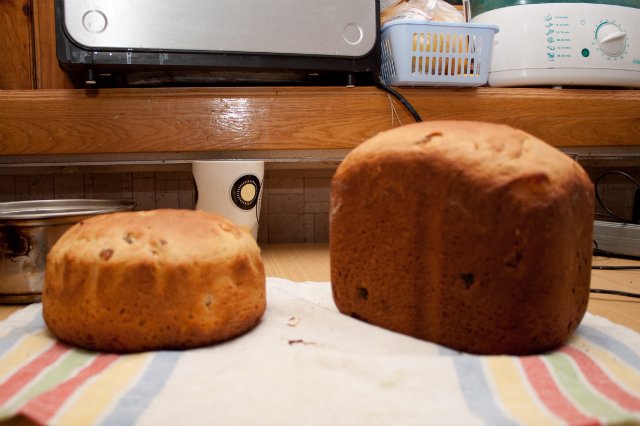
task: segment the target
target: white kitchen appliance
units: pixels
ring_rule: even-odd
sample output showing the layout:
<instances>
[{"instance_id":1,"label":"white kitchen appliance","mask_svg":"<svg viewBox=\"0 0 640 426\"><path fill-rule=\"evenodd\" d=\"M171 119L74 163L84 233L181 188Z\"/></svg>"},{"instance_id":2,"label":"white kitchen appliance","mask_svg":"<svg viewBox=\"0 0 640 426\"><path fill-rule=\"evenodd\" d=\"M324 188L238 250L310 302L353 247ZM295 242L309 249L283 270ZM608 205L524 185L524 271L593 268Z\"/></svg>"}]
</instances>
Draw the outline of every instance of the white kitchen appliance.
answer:
<instances>
[{"instance_id":1,"label":"white kitchen appliance","mask_svg":"<svg viewBox=\"0 0 640 426\"><path fill-rule=\"evenodd\" d=\"M515 86L559 86L570 85L640 87L640 0L600 0L596 2L583 1L579 2L544 0L471 0L471 22L498 25L501 31L496 34L488 82L492 86L502 87Z\"/></svg>"}]
</instances>

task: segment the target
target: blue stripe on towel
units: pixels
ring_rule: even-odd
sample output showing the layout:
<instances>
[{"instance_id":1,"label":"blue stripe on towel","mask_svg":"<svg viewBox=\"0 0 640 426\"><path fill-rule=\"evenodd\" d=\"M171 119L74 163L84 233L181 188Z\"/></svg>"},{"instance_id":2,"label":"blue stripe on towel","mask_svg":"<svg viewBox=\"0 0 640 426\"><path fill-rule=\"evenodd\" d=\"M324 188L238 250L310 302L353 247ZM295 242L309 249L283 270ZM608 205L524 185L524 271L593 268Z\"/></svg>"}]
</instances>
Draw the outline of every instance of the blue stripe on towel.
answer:
<instances>
[{"instance_id":1,"label":"blue stripe on towel","mask_svg":"<svg viewBox=\"0 0 640 426\"><path fill-rule=\"evenodd\" d=\"M640 356L624 343L605 333L597 329L587 325L581 324L577 331L577 334L602 347L605 348L614 354L623 361L640 372Z\"/></svg>"},{"instance_id":2,"label":"blue stripe on towel","mask_svg":"<svg viewBox=\"0 0 640 426\"><path fill-rule=\"evenodd\" d=\"M471 413L482 419L486 424L493 425L517 425L516 422L505 414L498 404L485 378L480 357L461 355L453 358L460 388L462 392L465 402Z\"/></svg>"},{"instance_id":3,"label":"blue stripe on towel","mask_svg":"<svg viewBox=\"0 0 640 426\"><path fill-rule=\"evenodd\" d=\"M32 320L22 326L14 328L6 335L0 339L0 356L3 355L20 340L25 336L45 328L45 324L41 312L41 308L38 308L38 312Z\"/></svg>"},{"instance_id":4,"label":"blue stripe on towel","mask_svg":"<svg viewBox=\"0 0 640 426\"><path fill-rule=\"evenodd\" d=\"M180 351L161 351L154 354L152 360L149 364L146 370L135 385L125 393L111 413L106 416L102 422L103 425L114 425L121 426L134 424L142 413L149 405L156 395L161 391L176 365L178 360L183 353Z\"/></svg>"}]
</instances>

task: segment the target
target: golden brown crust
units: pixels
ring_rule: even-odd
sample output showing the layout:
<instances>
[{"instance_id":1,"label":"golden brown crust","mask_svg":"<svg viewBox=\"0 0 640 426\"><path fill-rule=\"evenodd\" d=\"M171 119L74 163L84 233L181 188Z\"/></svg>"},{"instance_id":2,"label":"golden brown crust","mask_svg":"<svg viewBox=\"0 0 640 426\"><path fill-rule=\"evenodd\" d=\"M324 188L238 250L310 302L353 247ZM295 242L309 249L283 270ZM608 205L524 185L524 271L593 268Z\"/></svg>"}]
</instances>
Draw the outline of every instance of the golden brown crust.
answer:
<instances>
[{"instance_id":1,"label":"golden brown crust","mask_svg":"<svg viewBox=\"0 0 640 426\"><path fill-rule=\"evenodd\" d=\"M330 234L331 276L335 301L341 312L387 328L469 352L522 354L539 352L559 345L576 329L586 309L589 290L594 193L589 178L579 165L563 153L528 134L502 125L453 121L415 124L379 134L352 151L339 167L332 181Z\"/></svg>"},{"instance_id":2,"label":"golden brown crust","mask_svg":"<svg viewBox=\"0 0 640 426\"><path fill-rule=\"evenodd\" d=\"M44 319L49 329L63 341L93 350L121 352L129 352L168 348L187 348L205 345L237 336L255 326L265 310L265 275L259 249L250 234L223 218L201 211L163 209L153 211L116 213L94 217L76 224L58 240L47 257L45 280L42 299Z\"/></svg>"}]
</instances>

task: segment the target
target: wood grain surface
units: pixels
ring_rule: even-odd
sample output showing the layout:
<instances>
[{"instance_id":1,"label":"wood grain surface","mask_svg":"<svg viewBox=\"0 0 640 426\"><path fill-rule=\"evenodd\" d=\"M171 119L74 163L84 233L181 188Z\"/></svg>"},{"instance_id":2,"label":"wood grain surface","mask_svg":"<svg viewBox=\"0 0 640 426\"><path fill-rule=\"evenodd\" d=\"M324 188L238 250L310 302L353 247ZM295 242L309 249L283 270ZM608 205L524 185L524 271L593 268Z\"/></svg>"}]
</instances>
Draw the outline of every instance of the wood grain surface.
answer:
<instances>
[{"instance_id":1,"label":"wood grain surface","mask_svg":"<svg viewBox=\"0 0 640 426\"><path fill-rule=\"evenodd\" d=\"M640 332L640 299L614 295L592 293L589 302L588 311L594 314L606 317L617 323L621 324ZM640 270L592 270L591 288L614 290L636 293L640 293ZM611 266L633 266L640 267L640 261L617 258L594 257L592 265Z\"/></svg>"},{"instance_id":2,"label":"wood grain surface","mask_svg":"<svg viewBox=\"0 0 640 426\"><path fill-rule=\"evenodd\" d=\"M404 108L376 87L267 87L245 88L223 88L166 88L132 89L0 91L0 155L179 152L251 150L349 149L381 131L413 121ZM520 89L485 88L473 89L407 88L400 90L425 119L477 120L508 124L529 132L558 147L640 145L640 90Z\"/></svg>"},{"instance_id":3,"label":"wood grain surface","mask_svg":"<svg viewBox=\"0 0 640 426\"><path fill-rule=\"evenodd\" d=\"M0 89L30 89L35 88L33 60L33 47L32 0L1 0L0 5Z\"/></svg>"},{"instance_id":4,"label":"wood grain surface","mask_svg":"<svg viewBox=\"0 0 640 426\"><path fill-rule=\"evenodd\" d=\"M36 87L39 89L70 89L74 87L71 81L67 74L60 68L56 53L55 18L54 1L50 0L33 0L33 12L35 52Z\"/></svg>"}]
</instances>

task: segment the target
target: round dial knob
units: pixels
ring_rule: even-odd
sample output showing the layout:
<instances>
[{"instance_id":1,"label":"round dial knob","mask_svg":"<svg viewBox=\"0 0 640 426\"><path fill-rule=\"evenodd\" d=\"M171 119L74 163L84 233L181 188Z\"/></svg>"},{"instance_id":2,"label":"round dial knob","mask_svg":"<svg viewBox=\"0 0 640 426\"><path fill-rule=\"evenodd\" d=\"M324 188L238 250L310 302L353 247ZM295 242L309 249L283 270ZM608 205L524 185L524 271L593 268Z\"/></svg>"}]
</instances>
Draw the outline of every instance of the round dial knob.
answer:
<instances>
[{"instance_id":1,"label":"round dial knob","mask_svg":"<svg viewBox=\"0 0 640 426\"><path fill-rule=\"evenodd\" d=\"M617 56L622 54L626 47L626 41L627 33L614 24L609 22L604 22L596 29L596 37L600 50L605 54L609 56Z\"/></svg>"}]
</instances>

